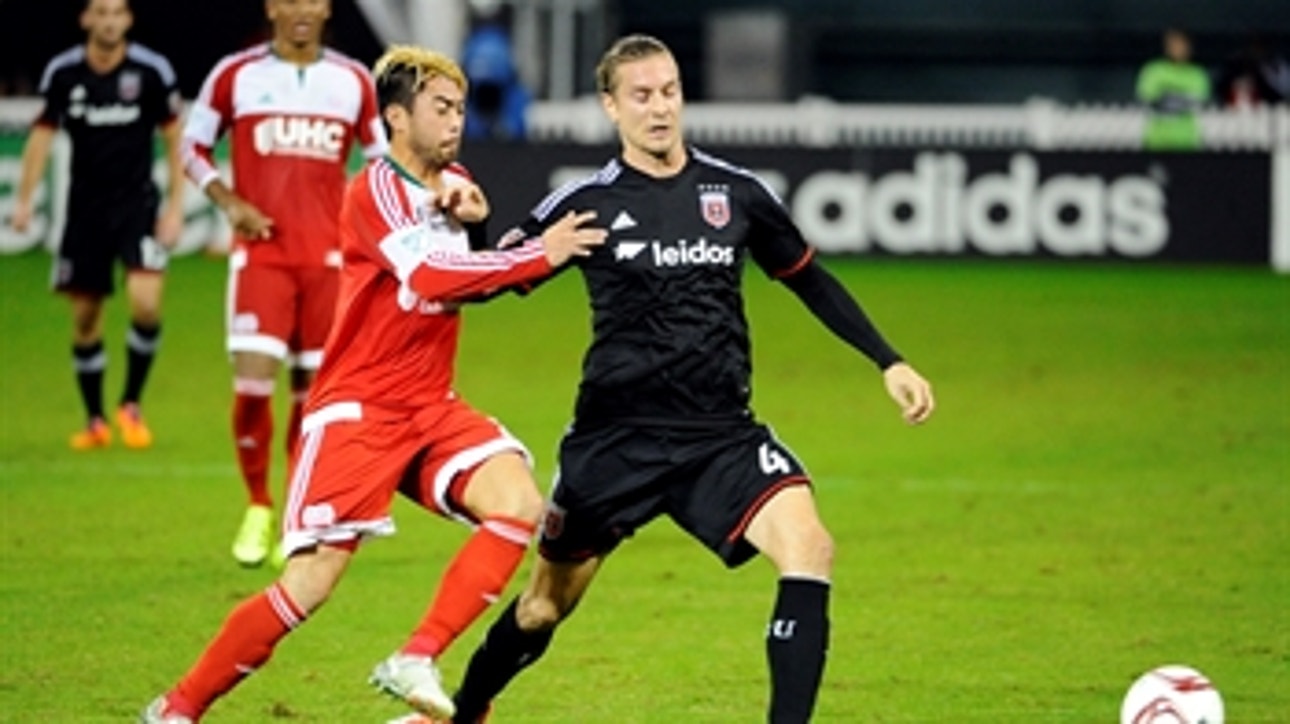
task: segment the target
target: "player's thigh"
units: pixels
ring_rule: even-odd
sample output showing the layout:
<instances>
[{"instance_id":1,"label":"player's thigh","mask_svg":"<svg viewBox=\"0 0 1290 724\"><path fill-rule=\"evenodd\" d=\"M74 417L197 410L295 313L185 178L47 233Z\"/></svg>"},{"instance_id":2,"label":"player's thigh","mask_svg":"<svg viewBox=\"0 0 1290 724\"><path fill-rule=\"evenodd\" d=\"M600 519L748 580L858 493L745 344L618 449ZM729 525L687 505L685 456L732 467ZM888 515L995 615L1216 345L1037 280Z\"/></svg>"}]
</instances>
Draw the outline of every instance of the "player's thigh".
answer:
<instances>
[{"instance_id":1,"label":"player's thigh","mask_svg":"<svg viewBox=\"0 0 1290 724\"><path fill-rule=\"evenodd\" d=\"M338 405L311 413L302 424L302 435L292 462L292 470L287 501L283 516L284 546L288 553L322 543L346 541L361 537L390 535L395 531L389 509L401 476L418 452L419 438L405 420L397 418L373 419L346 414L346 408Z\"/></svg>"},{"instance_id":2,"label":"player's thigh","mask_svg":"<svg viewBox=\"0 0 1290 724\"><path fill-rule=\"evenodd\" d=\"M288 342L292 337L295 324L298 293L296 277L289 268L266 265L248 264L246 254L240 250L230 255L229 278L227 297L227 348L230 353L244 352L268 356L280 361L288 356Z\"/></svg>"},{"instance_id":3,"label":"player's thigh","mask_svg":"<svg viewBox=\"0 0 1290 724\"><path fill-rule=\"evenodd\" d=\"M114 226L117 232L113 247L117 256L128 272L141 271L153 273L163 273L167 267L169 260L169 251L154 238L157 210L156 201L148 199L131 208L119 208L117 222Z\"/></svg>"},{"instance_id":4,"label":"player's thigh","mask_svg":"<svg viewBox=\"0 0 1290 724\"><path fill-rule=\"evenodd\" d=\"M103 227L95 228L95 218L84 218L68 224L64 231L57 253L54 258L51 279L53 289L59 292L99 298L110 296L115 291L114 278L115 255L111 252L114 239L110 236L111 229Z\"/></svg>"},{"instance_id":5,"label":"player's thigh","mask_svg":"<svg viewBox=\"0 0 1290 724\"><path fill-rule=\"evenodd\" d=\"M753 515L744 534L745 540L767 557L781 574L797 574L828 578L831 574L833 558L833 540L820 519L813 494L809 486L797 485L779 490Z\"/></svg>"},{"instance_id":6,"label":"player's thigh","mask_svg":"<svg viewBox=\"0 0 1290 724\"><path fill-rule=\"evenodd\" d=\"M666 509L667 478L676 473L676 466L665 436L655 430L616 425L601 428L571 431L560 442L556 479L540 528L539 549L544 557L554 562L575 562L606 554Z\"/></svg>"},{"instance_id":7,"label":"player's thigh","mask_svg":"<svg viewBox=\"0 0 1290 724\"><path fill-rule=\"evenodd\" d=\"M669 498L669 513L678 524L716 554L729 566L737 566L754 556L758 549L746 536L748 527L766 505L783 491L796 487L809 488L809 479L799 459L765 425L749 424L706 439L701 437L685 453L694 476L672 486Z\"/></svg>"},{"instance_id":8,"label":"player's thigh","mask_svg":"<svg viewBox=\"0 0 1290 724\"><path fill-rule=\"evenodd\" d=\"M290 341L291 350L296 356L295 366L309 370L316 370L321 362L322 351L333 321L339 286L339 269L332 267L303 267L296 270L298 294L297 316L293 337Z\"/></svg>"},{"instance_id":9,"label":"player's thigh","mask_svg":"<svg viewBox=\"0 0 1290 724\"><path fill-rule=\"evenodd\" d=\"M400 488L405 495L423 507L444 516L474 523L489 515L498 514L533 520L539 515L542 502L531 473L531 455L524 445L497 420L481 413L457 398L420 412L411 423L420 433L423 452L418 463L406 476Z\"/></svg>"}]
</instances>

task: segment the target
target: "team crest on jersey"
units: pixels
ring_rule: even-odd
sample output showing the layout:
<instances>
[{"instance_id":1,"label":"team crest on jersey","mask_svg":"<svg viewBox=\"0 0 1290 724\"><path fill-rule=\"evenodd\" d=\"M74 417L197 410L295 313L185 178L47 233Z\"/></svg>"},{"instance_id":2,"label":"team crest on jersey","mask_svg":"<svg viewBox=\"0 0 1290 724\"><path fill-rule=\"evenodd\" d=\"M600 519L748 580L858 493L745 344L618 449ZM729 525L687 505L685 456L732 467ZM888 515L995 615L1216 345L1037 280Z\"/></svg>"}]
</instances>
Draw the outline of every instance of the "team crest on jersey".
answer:
<instances>
[{"instance_id":1,"label":"team crest on jersey","mask_svg":"<svg viewBox=\"0 0 1290 724\"><path fill-rule=\"evenodd\" d=\"M724 186L713 186L707 187L701 186L699 190L699 200L702 217L708 224L717 229L722 229L729 223L731 216L728 189Z\"/></svg>"},{"instance_id":2,"label":"team crest on jersey","mask_svg":"<svg viewBox=\"0 0 1290 724\"><path fill-rule=\"evenodd\" d=\"M121 73L119 77L118 88L118 93L121 100L127 102L136 100L140 95L142 87L142 76L138 71L126 70Z\"/></svg>"}]
</instances>

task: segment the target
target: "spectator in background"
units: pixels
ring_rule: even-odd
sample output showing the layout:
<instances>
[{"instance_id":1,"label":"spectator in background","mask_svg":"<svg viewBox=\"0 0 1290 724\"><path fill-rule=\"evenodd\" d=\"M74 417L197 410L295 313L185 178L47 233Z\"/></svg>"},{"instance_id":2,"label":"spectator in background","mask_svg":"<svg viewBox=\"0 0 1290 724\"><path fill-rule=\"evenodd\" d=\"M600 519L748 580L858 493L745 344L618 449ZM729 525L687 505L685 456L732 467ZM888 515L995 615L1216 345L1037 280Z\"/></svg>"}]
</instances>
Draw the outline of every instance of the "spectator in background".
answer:
<instances>
[{"instance_id":1,"label":"spectator in background","mask_svg":"<svg viewBox=\"0 0 1290 724\"><path fill-rule=\"evenodd\" d=\"M506 32L495 25L485 24L474 30L464 43L462 66L469 82L466 114L465 137L471 139L513 141L524 140L527 132L525 114L531 101L531 94L521 83L515 67L510 42Z\"/></svg>"},{"instance_id":2,"label":"spectator in background","mask_svg":"<svg viewBox=\"0 0 1290 724\"><path fill-rule=\"evenodd\" d=\"M1211 99L1211 83L1205 69L1191 61L1191 42L1186 32L1172 27L1163 33L1164 57L1149 61L1141 70L1138 77L1136 93L1138 100L1147 105L1149 112L1144 141L1145 147L1150 150L1192 150L1201 147L1201 135L1195 112Z\"/></svg>"},{"instance_id":3,"label":"spectator in background","mask_svg":"<svg viewBox=\"0 0 1290 724\"><path fill-rule=\"evenodd\" d=\"M1273 104L1283 102L1290 98L1290 63L1270 51L1260 37L1255 35L1246 46L1230 57L1224 65L1216 86L1216 97L1226 106L1233 108L1248 108L1264 104Z\"/></svg>"}]
</instances>

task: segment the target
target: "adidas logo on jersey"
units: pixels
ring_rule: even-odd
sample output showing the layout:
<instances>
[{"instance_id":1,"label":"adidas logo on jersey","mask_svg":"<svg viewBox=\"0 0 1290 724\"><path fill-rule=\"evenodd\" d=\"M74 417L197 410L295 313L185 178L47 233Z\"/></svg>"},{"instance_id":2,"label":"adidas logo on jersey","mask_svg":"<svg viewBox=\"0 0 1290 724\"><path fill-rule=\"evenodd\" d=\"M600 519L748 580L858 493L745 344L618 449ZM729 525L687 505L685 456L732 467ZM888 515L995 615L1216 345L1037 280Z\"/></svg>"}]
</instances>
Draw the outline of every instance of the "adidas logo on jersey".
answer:
<instances>
[{"instance_id":1,"label":"adidas logo on jersey","mask_svg":"<svg viewBox=\"0 0 1290 724\"><path fill-rule=\"evenodd\" d=\"M622 241L617 244L614 253L615 260L619 261L635 259L647 246L646 242L638 241Z\"/></svg>"},{"instance_id":2,"label":"adidas logo on jersey","mask_svg":"<svg viewBox=\"0 0 1290 724\"><path fill-rule=\"evenodd\" d=\"M261 121L252 129L255 150L262 155L287 155L334 160L339 159L344 143L346 128L341 122L301 117L274 116Z\"/></svg>"},{"instance_id":3,"label":"adidas logo on jersey","mask_svg":"<svg viewBox=\"0 0 1290 724\"><path fill-rule=\"evenodd\" d=\"M633 217L625 211L620 211L611 224L610 229L613 231L617 231L629 229L636 227L637 223Z\"/></svg>"}]
</instances>

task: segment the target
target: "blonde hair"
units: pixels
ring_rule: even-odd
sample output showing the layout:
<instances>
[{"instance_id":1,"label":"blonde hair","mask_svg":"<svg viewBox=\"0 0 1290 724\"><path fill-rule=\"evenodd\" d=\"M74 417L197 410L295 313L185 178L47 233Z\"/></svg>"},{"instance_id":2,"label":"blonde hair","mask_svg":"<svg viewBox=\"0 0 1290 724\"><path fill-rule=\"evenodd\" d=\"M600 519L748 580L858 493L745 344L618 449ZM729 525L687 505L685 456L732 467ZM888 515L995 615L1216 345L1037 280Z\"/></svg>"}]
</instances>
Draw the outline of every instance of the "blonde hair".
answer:
<instances>
[{"instance_id":1,"label":"blonde hair","mask_svg":"<svg viewBox=\"0 0 1290 724\"><path fill-rule=\"evenodd\" d=\"M463 71L456 62L444 54L421 47L409 45L391 45L375 63L373 70L379 105L382 109L391 104L398 104L409 108L413 98L431 78L442 77L452 82L464 92L468 89L468 82Z\"/></svg>"},{"instance_id":2,"label":"blonde hair","mask_svg":"<svg viewBox=\"0 0 1290 724\"><path fill-rule=\"evenodd\" d=\"M672 55L668 46L655 37L643 34L632 34L618 39L603 55L595 70L596 87L599 92L612 95L616 88L617 82L616 71L620 65L638 60L658 54Z\"/></svg>"}]
</instances>

